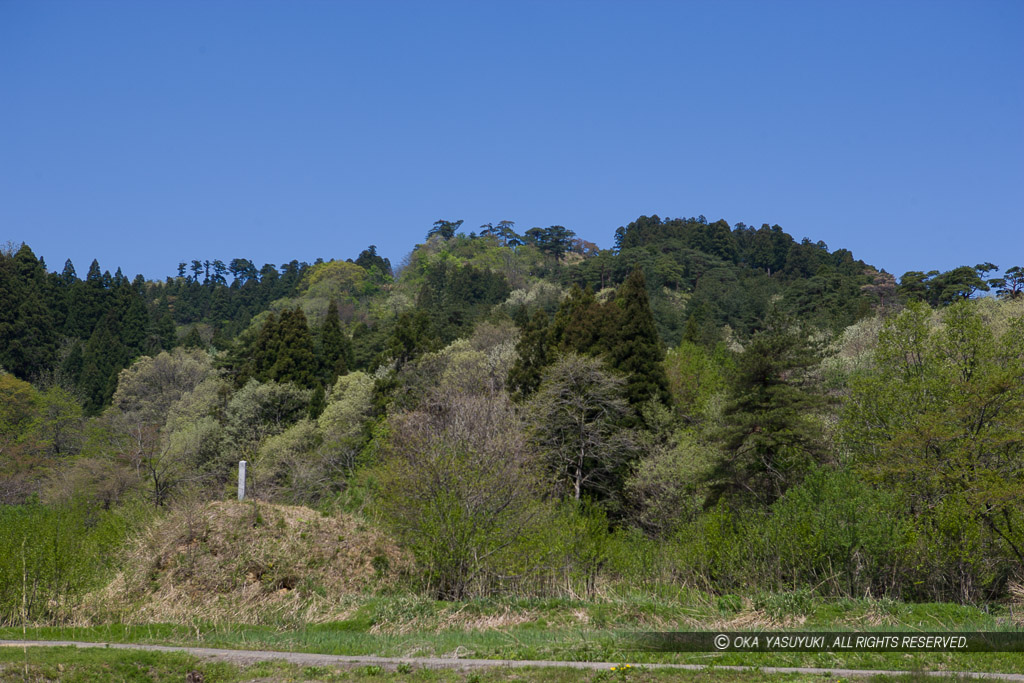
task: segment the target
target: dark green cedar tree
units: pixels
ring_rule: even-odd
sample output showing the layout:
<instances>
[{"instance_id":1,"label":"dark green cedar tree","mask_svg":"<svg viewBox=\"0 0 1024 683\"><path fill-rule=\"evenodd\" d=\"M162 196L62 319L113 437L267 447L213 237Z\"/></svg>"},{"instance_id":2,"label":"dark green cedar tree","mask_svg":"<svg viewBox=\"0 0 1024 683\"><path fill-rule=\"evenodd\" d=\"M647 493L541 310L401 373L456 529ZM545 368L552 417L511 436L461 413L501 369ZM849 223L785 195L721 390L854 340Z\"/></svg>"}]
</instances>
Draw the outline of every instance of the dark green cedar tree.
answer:
<instances>
[{"instance_id":1,"label":"dark green cedar tree","mask_svg":"<svg viewBox=\"0 0 1024 683\"><path fill-rule=\"evenodd\" d=\"M115 309L110 309L97 325L84 348L79 388L85 396L83 407L88 414L96 414L109 402L116 388L118 374L130 361L132 354L122 341L120 325Z\"/></svg>"},{"instance_id":2,"label":"dark green cedar tree","mask_svg":"<svg viewBox=\"0 0 1024 683\"><path fill-rule=\"evenodd\" d=\"M667 405L671 402L667 378L663 367L664 351L650 306L643 272L637 268L626 280L616 293L616 299L608 305L618 307L613 318L610 314L605 323L609 336L608 360L611 367L626 375L625 397L633 407L654 399Z\"/></svg>"},{"instance_id":3,"label":"dark green cedar tree","mask_svg":"<svg viewBox=\"0 0 1024 683\"><path fill-rule=\"evenodd\" d=\"M337 377L348 373L354 364L352 343L341 327L336 300L331 299L324 322L319 332L319 352L324 379L328 385L333 385Z\"/></svg>"},{"instance_id":4,"label":"dark green cedar tree","mask_svg":"<svg viewBox=\"0 0 1024 683\"><path fill-rule=\"evenodd\" d=\"M555 360L555 350L552 343L550 323L547 314L542 310L538 309L522 328L516 348L517 357L510 370L507 382L509 390L516 399L520 400L531 396L541 384L545 368Z\"/></svg>"},{"instance_id":5,"label":"dark green cedar tree","mask_svg":"<svg viewBox=\"0 0 1024 683\"><path fill-rule=\"evenodd\" d=\"M205 345L203 341L197 325L192 325L182 342L182 346L187 349L196 349L203 348Z\"/></svg>"},{"instance_id":6,"label":"dark green cedar tree","mask_svg":"<svg viewBox=\"0 0 1024 683\"><path fill-rule=\"evenodd\" d=\"M278 335L277 353L270 371L270 379L279 382L292 382L303 388L313 388L317 383L318 364L314 350L312 336L305 316L301 308L283 311L279 320L277 331Z\"/></svg>"},{"instance_id":7,"label":"dark green cedar tree","mask_svg":"<svg viewBox=\"0 0 1024 683\"><path fill-rule=\"evenodd\" d=\"M45 268L24 243L13 257L0 256L0 337L3 341L0 351L0 365L22 379L33 377L50 367L56 356L57 335L48 303L44 298Z\"/></svg>"},{"instance_id":8,"label":"dark green cedar tree","mask_svg":"<svg viewBox=\"0 0 1024 683\"><path fill-rule=\"evenodd\" d=\"M615 334L614 326L609 324L607 312L598 302L589 286L582 288L574 284L568 295L563 301L555 316L552 327L552 337L561 351L572 351L586 355L596 355L604 351L609 340L609 334Z\"/></svg>"}]
</instances>

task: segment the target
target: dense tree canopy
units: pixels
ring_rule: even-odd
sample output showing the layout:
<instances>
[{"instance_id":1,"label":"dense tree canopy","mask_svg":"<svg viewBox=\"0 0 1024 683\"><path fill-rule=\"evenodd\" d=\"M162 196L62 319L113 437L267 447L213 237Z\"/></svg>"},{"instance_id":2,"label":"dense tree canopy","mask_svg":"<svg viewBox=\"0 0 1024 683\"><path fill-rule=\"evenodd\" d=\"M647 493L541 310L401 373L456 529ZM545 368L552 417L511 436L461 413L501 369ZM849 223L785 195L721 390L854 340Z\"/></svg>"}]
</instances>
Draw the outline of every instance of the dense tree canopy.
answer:
<instances>
[{"instance_id":1,"label":"dense tree canopy","mask_svg":"<svg viewBox=\"0 0 1024 683\"><path fill-rule=\"evenodd\" d=\"M161 282L90 264L83 279L69 260L55 273L24 244L0 249L0 504L51 506L86 500L105 511L153 509L227 496L239 459L249 462L249 495L267 501L351 510L385 526L416 558L407 585L446 600L499 593L595 595L601 583L634 576L730 594L744 587L964 601L1004 599L1023 576L1024 398L1024 278L1020 266L966 265L946 271L909 271L898 279L820 241L794 238L778 226L643 215L615 232L615 248L603 250L562 225L522 230L506 219L466 234L461 220L439 220L398 267L369 246L354 256L258 265L247 258L189 258Z\"/></svg>"}]
</instances>

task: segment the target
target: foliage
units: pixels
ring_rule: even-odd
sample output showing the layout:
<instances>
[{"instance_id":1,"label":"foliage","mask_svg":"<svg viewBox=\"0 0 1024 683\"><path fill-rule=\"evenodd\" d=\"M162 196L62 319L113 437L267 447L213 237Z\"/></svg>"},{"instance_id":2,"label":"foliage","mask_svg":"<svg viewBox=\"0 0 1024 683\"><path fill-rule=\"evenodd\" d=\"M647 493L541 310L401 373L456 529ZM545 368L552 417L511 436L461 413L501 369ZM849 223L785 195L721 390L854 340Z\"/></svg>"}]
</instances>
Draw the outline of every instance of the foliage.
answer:
<instances>
[{"instance_id":1,"label":"foliage","mask_svg":"<svg viewBox=\"0 0 1024 683\"><path fill-rule=\"evenodd\" d=\"M0 253L0 338L4 342L0 347L0 365L19 377L26 378L39 373L54 361L56 350L56 335L55 322L46 304L45 268L27 245L22 244L15 254Z\"/></svg>"},{"instance_id":2,"label":"foliage","mask_svg":"<svg viewBox=\"0 0 1024 683\"><path fill-rule=\"evenodd\" d=\"M355 372L338 379L332 390L328 404L316 421L323 438L323 447L337 467L349 473L355 468L357 458L367 438L366 429L372 407L373 379L361 372Z\"/></svg>"},{"instance_id":3,"label":"foliage","mask_svg":"<svg viewBox=\"0 0 1024 683\"><path fill-rule=\"evenodd\" d=\"M988 283L996 288L998 297L1002 298L1014 300L1024 297L1024 269L1020 266L1014 266L1007 269L1002 277L991 280Z\"/></svg>"},{"instance_id":4,"label":"foliage","mask_svg":"<svg viewBox=\"0 0 1024 683\"><path fill-rule=\"evenodd\" d=\"M988 600L1006 597L1021 583L1024 381L1019 266L994 275L991 263L894 277L823 243L795 239L779 227L644 215L616 232L616 249L602 250L560 225L517 232L510 220L461 233L462 221L440 221L396 270L371 245L354 259L258 265L246 259L193 259L161 283L105 270L95 260L81 279L70 261L51 273L26 245L9 245L0 257L0 504L67 506L89 498L105 516L145 499L159 507L232 495L236 461L250 461L250 497L328 507L334 504L385 518L420 562L413 586L438 596L507 594L599 596L614 579L649 588L683 584L721 591L786 589L788 597L756 603L771 613L816 591L837 596L868 592L922 599Z\"/></svg>"},{"instance_id":5,"label":"foliage","mask_svg":"<svg viewBox=\"0 0 1024 683\"><path fill-rule=\"evenodd\" d=\"M392 360L400 367L426 351L434 350L438 345L438 340L431 330L431 322L429 316L422 310L404 312L400 314L392 331L387 348L388 358Z\"/></svg>"},{"instance_id":6,"label":"foliage","mask_svg":"<svg viewBox=\"0 0 1024 683\"><path fill-rule=\"evenodd\" d=\"M689 523L681 526L671 539L670 549L676 578L682 582L723 593L730 593L754 585L764 585L763 560L765 555L763 527L767 517L763 511L753 509L740 513L731 509L725 500L721 499L717 504Z\"/></svg>"},{"instance_id":7,"label":"foliage","mask_svg":"<svg viewBox=\"0 0 1024 683\"><path fill-rule=\"evenodd\" d=\"M1002 334L993 333L972 302L959 302L937 315L921 304L912 305L899 315L889 319L880 333L873 368L851 377L851 394L844 411L842 431L856 463L872 481L885 482L901 496L907 514L919 520L924 554L930 564L939 563L952 582L943 589L960 600L999 590L1024 559L1023 510L1019 493L1024 483L1024 327L1024 318L1011 319ZM942 557L944 549L970 547L971 553ZM932 590L944 590L932 582Z\"/></svg>"},{"instance_id":8,"label":"foliage","mask_svg":"<svg viewBox=\"0 0 1024 683\"><path fill-rule=\"evenodd\" d=\"M358 292L367 276L366 270L355 263L335 260L313 265L304 272L303 279L300 289L311 296L319 298L336 299L343 297L350 293Z\"/></svg>"},{"instance_id":9,"label":"foliage","mask_svg":"<svg viewBox=\"0 0 1024 683\"><path fill-rule=\"evenodd\" d=\"M932 306L948 305L956 301L968 299L979 292L989 292L991 284L999 284L999 280L986 280L985 275L991 271L998 269L991 262L973 266L960 266L944 273L936 270L927 272L911 271L904 274L900 279L898 292L911 301L926 302Z\"/></svg>"},{"instance_id":10,"label":"foliage","mask_svg":"<svg viewBox=\"0 0 1024 683\"><path fill-rule=\"evenodd\" d=\"M4 474L0 479L0 504L22 503L28 500L62 459L78 454L83 442L83 420L81 407L68 392L58 386L53 386L41 391L9 374L0 373L0 469Z\"/></svg>"},{"instance_id":11,"label":"foliage","mask_svg":"<svg viewBox=\"0 0 1024 683\"><path fill-rule=\"evenodd\" d=\"M142 419L162 425L171 406L185 395L193 390L213 373L211 359L205 351L179 348L169 353L164 350L154 357L142 357L119 374L117 389L114 394L112 404L119 412L136 414Z\"/></svg>"},{"instance_id":12,"label":"foliage","mask_svg":"<svg viewBox=\"0 0 1024 683\"><path fill-rule=\"evenodd\" d=\"M253 485L252 494L256 496L262 495L260 484L266 480L262 468L264 451L262 447L267 439L283 432L301 419L306 413L308 393L294 385L271 382L263 383L251 379L244 387L234 394L226 406L224 415L225 431L231 443L234 459L249 461Z\"/></svg>"},{"instance_id":13,"label":"foliage","mask_svg":"<svg viewBox=\"0 0 1024 683\"><path fill-rule=\"evenodd\" d=\"M705 480L716 455L716 450L691 432L680 432L667 444L653 446L638 463L634 472L626 482L625 489L632 508L631 519L640 527L655 537L665 537L683 524L692 522L701 512L708 494Z\"/></svg>"},{"instance_id":14,"label":"foliage","mask_svg":"<svg viewBox=\"0 0 1024 683\"><path fill-rule=\"evenodd\" d=\"M417 297L417 308L430 318L432 334L444 342L448 342L468 332L474 322L485 314L493 306L504 301L510 292L508 282L503 275L469 265L457 265L447 258L426 266L424 280Z\"/></svg>"},{"instance_id":15,"label":"foliage","mask_svg":"<svg viewBox=\"0 0 1024 683\"><path fill-rule=\"evenodd\" d=\"M613 501L621 488L623 467L636 456L636 443L629 431L621 429L621 423L631 412L623 396L625 381L605 370L600 360L569 353L551 367L529 407L531 440L543 458L554 480L555 492L560 496L580 500L586 496Z\"/></svg>"},{"instance_id":16,"label":"foliage","mask_svg":"<svg viewBox=\"0 0 1024 683\"><path fill-rule=\"evenodd\" d=\"M379 483L378 506L386 521L414 553L427 590L440 599L461 599L486 575L530 572L536 559L520 554L523 543L544 526L544 507L537 498L539 487L537 468L525 446L512 404L506 399L462 395L448 398L438 412L409 412L389 419L389 432L378 471Z\"/></svg>"},{"instance_id":17,"label":"foliage","mask_svg":"<svg viewBox=\"0 0 1024 683\"><path fill-rule=\"evenodd\" d=\"M327 384L331 385L339 375L345 375L354 365L354 356L351 341L342 329L338 313L337 302L331 300L323 323L319 331L317 342L318 344L317 354L321 361L321 377L325 379Z\"/></svg>"},{"instance_id":18,"label":"foliage","mask_svg":"<svg viewBox=\"0 0 1024 683\"><path fill-rule=\"evenodd\" d=\"M791 488L773 508L766 534L775 550L779 584L786 586L827 586L832 594L852 596L868 594L894 594L906 586L908 574L906 546L910 537L909 522L899 514L898 505L890 493L870 486L852 471L814 468L798 486Z\"/></svg>"},{"instance_id":19,"label":"foliage","mask_svg":"<svg viewBox=\"0 0 1024 683\"><path fill-rule=\"evenodd\" d=\"M367 271L371 280L382 283L390 281L394 274L390 260L377 254L377 250L376 245L370 245L368 248L363 250L356 259L354 263Z\"/></svg>"},{"instance_id":20,"label":"foliage","mask_svg":"<svg viewBox=\"0 0 1024 683\"><path fill-rule=\"evenodd\" d=\"M816 357L803 333L781 315L770 320L766 329L755 335L737 359L737 366L730 382L728 400L722 415L723 424L718 432L722 453L710 475L710 503L725 496L738 502L770 505L801 478L813 464L823 459L825 452L814 411L820 408L821 402L811 386L803 385L801 373L817 362Z\"/></svg>"},{"instance_id":21,"label":"foliage","mask_svg":"<svg viewBox=\"0 0 1024 683\"><path fill-rule=\"evenodd\" d=\"M21 625L27 623L58 623L68 619L80 596L89 589L100 585L113 565L116 551L124 541L130 527L122 516L113 512L99 510L81 501L53 506L33 504L0 507L0 625Z\"/></svg>"},{"instance_id":22,"label":"foliage","mask_svg":"<svg viewBox=\"0 0 1024 683\"><path fill-rule=\"evenodd\" d=\"M616 291L616 330L608 344L608 359L611 366L626 375L625 397L634 407L651 399L669 403L668 384L661 362L664 358L664 351L649 304L643 272L636 270L628 277L622 287Z\"/></svg>"},{"instance_id":23,"label":"foliage","mask_svg":"<svg viewBox=\"0 0 1024 683\"><path fill-rule=\"evenodd\" d=\"M542 381L544 369L550 364L553 353L550 325L547 316L542 310L538 310L523 328L516 349L516 361L510 369L507 382L514 395L518 398L526 398L534 393Z\"/></svg>"},{"instance_id":24,"label":"foliage","mask_svg":"<svg viewBox=\"0 0 1024 683\"><path fill-rule=\"evenodd\" d=\"M697 420L706 415L715 396L726 389L725 375L732 368L723 346L718 347L713 354L707 352L701 345L683 339L678 346L666 353L664 364L669 391L672 397L672 403L680 413L692 420Z\"/></svg>"}]
</instances>

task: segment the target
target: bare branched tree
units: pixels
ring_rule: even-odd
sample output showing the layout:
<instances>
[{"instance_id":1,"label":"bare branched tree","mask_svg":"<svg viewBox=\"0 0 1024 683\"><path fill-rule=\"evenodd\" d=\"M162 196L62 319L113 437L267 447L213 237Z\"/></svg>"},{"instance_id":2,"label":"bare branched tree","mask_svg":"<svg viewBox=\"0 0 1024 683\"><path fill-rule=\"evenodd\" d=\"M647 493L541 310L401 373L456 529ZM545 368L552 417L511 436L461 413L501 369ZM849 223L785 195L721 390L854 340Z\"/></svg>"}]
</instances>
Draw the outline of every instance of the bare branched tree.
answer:
<instances>
[{"instance_id":1,"label":"bare branched tree","mask_svg":"<svg viewBox=\"0 0 1024 683\"><path fill-rule=\"evenodd\" d=\"M625 380L605 370L600 359L569 354L549 369L541 386L530 405L531 437L538 450L542 453L555 479L556 488L562 496L569 495L578 500L588 494L601 498L614 487L614 473L636 453L636 443L630 431L622 429L621 422L630 410L623 396Z\"/></svg>"}]
</instances>

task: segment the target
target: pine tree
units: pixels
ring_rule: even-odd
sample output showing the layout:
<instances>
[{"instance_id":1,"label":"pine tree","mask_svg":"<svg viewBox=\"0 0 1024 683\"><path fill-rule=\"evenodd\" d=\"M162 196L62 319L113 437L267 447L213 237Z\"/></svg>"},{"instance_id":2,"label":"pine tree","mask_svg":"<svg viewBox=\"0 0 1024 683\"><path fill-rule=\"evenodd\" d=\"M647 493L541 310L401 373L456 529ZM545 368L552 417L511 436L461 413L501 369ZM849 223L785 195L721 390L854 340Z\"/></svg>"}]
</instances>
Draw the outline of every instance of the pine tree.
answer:
<instances>
[{"instance_id":1,"label":"pine tree","mask_svg":"<svg viewBox=\"0 0 1024 683\"><path fill-rule=\"evenodd\" d=\"M170 350L176 343L176 329L169 310L164 306L155 312L151 319L147 343L149 355L156 355L161 350Z\"/></svg>"},{"instance_id":2,"label":"pine tree","mask_svg":"<svg viewBox=\"0 0 1024 683\"><path fill-rule=\"evenodd\" d=\"M44 265L42 269L43 298L51 318L55 339L59 339L61 331L65 326L68 315L68 305L67 294L68 288L61 274L46 272ZM40 263L44 263L41 258Z\"/></svg>"},{"instance_id":3,"label":"pine tree","mask_svg":"<svg viewBox=\"0 0 1024 683\"><path fill-rule=\"evenodd\" d=\"M434 349L439 345L439 339L432 333L430 318L421 308L414 311L406 311L399 315L387 345L386 351L399 367L421 354Z\"/></svg>"},{"instance_id":4,"label":"pine tree","mask_svg":"<svg viewBox=\"0 0 1024 683\"><path fill-rule=\"evenodd\" d=\"M76 339L71 342L71 347L66 356L60 365L60 372L67 378L69 382L75 386L80 386L84 363L83 343Z\"/></svg>"},{"instance_id":5,"label":"pine tree","mask_svg":"<svg viewBox=\"0 0 1024 683\"><path fill-rule=\"evenodd\" d=\"M280 340L279 319L275 313L271 312L263 323L251 345L246 344L244 339L239 340L241 346L240 350L243 358L248 355L238 381L243 382L247 379L253 377L261 381L266 381L270 376L270 371L276 361L280 348Z\"/></svg>"},{"instance_id":6,"label":"pine tree","mask_svg":"<svg viewBox=\"0 0 1024 683\"><path fill-rule=\"evenodd\" d=\"M68 314L65 324L64 333L69 336L77 337L87 341L105 312L108 293L103 285L103 278L98 261L94 259L91 263L85 281L77 280L71 283L68 293Z\"/></svg>"},{"instance_id":7,"label":"pine tree","mask_svg":"<svg viewBox=\"0 0 1024 683\"><path fill-rule=\"evenodd\" d=\"M71 259L67 259L60 277L62 281L65 285L69 286L74 282L78 280L77 274Z\"/></svg>"},{"instance_id":8,"label":"pine tree","mask_svg":"<svg viewBox=\"0 0 1024 683\"><path fill-rule=\"evenodd\" d=\"M308 415L311 420L316 420L323 412L326 406L326 394L323 385L318 384L311 395L308 410Z\"/></svg>"},{"instance_id":9,"label":"pine tree","mask_svg":"<svg viewBox=\"0 0 1024 683\"><path fill-rule=\"evenodd\" d=\"M800 480L812 464L821 459L824 452L819 427L813 417L814 410L823 404L821 397L800 383L802 372L816 363L817 358L806 339L786 318L774 312L769 317L766 329L756 334L741 354L729 390L728 402L723 413L723 425L718 435L722 448L722 457L716 464L710 477L711 490L709 502L713 503L723 496L767 506L782 496L785 491Z\"/></svg>"},{"instance_id":10,"label":"pine tree","mask_svg":"<svg viewBox=\"0 0 1024 683\"><path fill-rule=\"evenodd\" d=\"M146 350L147 333L150 325L149 313L142 295L132 286L128 280L122 277L114 292L113 306L119 319L119 324L121 335L121 341L133 356L138 355Z\"/></svg>"}]
</instances>

